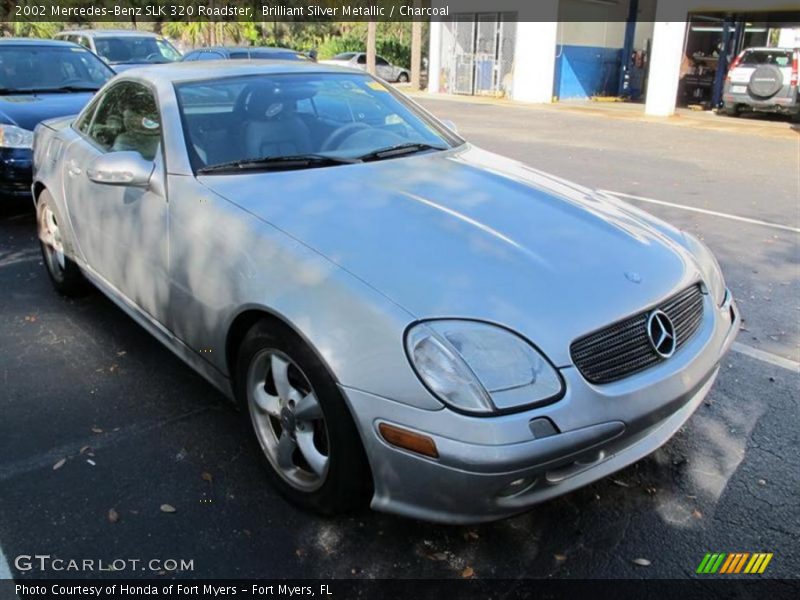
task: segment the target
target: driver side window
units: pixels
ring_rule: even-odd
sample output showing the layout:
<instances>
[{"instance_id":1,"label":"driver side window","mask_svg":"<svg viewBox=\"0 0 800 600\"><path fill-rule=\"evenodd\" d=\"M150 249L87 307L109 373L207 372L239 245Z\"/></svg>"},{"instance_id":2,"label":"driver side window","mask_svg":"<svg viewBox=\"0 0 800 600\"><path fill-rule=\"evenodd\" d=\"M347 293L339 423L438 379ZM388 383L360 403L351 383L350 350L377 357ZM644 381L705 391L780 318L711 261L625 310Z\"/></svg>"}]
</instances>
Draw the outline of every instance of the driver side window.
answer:
<instances>
[{"instance_id":1,"label":"driver side window","mask_svg":"<svg viewBox=\"0 0 800 600\"><path fill-rule=\"evenodd\" d=\"M92 124L85 130L78 126L96 145L107 152L124 151L137 151L148 161L154 159L160 145L160 118L153 93L145 86L132 82L122 82L109 89L99 101Z\"/></svg>"}]
</instances>

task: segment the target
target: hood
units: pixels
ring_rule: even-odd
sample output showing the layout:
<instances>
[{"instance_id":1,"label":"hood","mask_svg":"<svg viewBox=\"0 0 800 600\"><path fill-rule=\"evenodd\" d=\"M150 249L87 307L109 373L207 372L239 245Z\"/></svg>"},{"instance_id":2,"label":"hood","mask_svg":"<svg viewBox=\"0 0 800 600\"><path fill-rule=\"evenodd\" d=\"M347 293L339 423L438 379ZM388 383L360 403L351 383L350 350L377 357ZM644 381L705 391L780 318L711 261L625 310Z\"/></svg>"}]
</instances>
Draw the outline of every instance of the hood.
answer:
<instances>
[{"instance_id":1,"label":"hood","mask_svg":"<svg viewBox=\"0 0 800 600\"><path fill-rule=\"evenodd\" d=\"M81 92L79 93L46 93L15 95L0 95L0 121L33 131L37 124L46 119L78 114L92 97L94 92Z\"/></svg>"},{"instance_id":2,"label":"hood","mask_svg":"<svg viewBox=\"0 0 800 600\"><path fill-rule=\"evenodd\" d=\"M207 176L200 177L202 184L313 248L419 318L446 317L478 319L503 324L533 341L559 366L570 364L569 343L574 339L652 305L700 277L693 257L681 244L679 231L617 200L604 197L511 160L468 146L458 149L370 163L289 172Z\"/></svg>"}]
</instances>

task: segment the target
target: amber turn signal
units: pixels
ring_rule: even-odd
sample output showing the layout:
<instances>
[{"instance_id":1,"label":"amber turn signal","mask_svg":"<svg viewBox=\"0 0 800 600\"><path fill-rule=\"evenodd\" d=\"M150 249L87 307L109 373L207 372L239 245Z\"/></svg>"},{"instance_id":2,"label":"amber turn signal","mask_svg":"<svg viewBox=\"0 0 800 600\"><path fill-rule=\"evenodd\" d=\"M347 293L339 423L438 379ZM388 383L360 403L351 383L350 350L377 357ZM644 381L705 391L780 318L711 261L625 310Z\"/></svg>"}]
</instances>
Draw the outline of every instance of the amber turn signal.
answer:
<instances>
[{"instance_id":1,"label":"amber turn signal","mask_svg":"<svg viewBox=\"0 0 800 600\"><path fill-rule=\"evenodd\" d=\"M429 437L391 425L384 423L379 423L379 432L385 441L394 446L408 450L415 453L434 458L438 458L439 454L433 439Z\"/></svg>"}]
</instances>

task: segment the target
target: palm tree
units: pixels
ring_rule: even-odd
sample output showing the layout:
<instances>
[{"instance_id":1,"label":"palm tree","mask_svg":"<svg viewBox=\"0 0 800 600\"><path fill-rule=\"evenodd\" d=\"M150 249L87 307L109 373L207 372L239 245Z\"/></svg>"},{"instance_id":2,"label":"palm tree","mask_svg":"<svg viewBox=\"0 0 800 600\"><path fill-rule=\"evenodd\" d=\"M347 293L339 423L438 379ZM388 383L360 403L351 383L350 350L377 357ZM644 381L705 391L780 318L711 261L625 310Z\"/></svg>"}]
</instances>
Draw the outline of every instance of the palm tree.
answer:
<instances>
[{"instance_id":1,"label":"palm tree","mask_svg":"<svg viewBox=\"0 0 800 600\"><path fill-rule=\"evenodd\" d=\"M377 26L376 21L371 20L368 22L366 51L367 59L367 72L373 75L376 75L376 30Z\"/></svg>"},{"instance_id":2,"label":"palm tree","mask_svg":"<svg viewBox=\"0 0 800 600\"><path fill-rule=\"evenodd\" d=\"M420 84L422 32L422 23L415 19L412 23L411 54L411 86L414 91L420 89ZM415 0L415 5L419 6L419 0Z\"/></svg>"},{"instance_id":3,"label":"palm tree","mask_svg":"<svg viewBox=\"0 0 800 600\"><path fill-rule=\"evenodd\" d=\"M26 21L16 21L11 23L10 32L15 37L42 38L51 39L62 27L62 23L54 22Z\"/></svg>"}]
</instances>

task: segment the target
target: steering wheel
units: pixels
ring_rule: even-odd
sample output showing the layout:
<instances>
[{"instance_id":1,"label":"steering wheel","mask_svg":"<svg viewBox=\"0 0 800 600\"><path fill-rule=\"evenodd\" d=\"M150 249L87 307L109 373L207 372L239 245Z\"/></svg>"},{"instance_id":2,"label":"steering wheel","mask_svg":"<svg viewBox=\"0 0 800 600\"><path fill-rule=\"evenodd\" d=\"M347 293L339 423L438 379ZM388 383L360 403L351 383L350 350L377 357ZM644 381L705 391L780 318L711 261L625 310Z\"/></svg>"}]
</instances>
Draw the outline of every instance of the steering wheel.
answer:
<instances>
[{"instance_id":1,"label":"steering wheel","mask_svg":"<svg viewBox=\"0 0 800 600\"><path fill-rule=\"evenodd\" d=\"M156 52L157 53L152 53L146 56L145 60L149 62L157 59L161 59L163 58L161 54Z\"/></svg>"},{"instance_id":2,"label":"steering wheel","mask_svg":"<svg viewBox=\"0 0 800 600\"><path fill-rule=\"evenodd\" d=\"M348 137L357 131L365 129L370 129L370 126L364 123L358 122L354 122L342 126L334 130L324 141L321 146L321 151L326 151L335 149Z\"/></svg>"}]
</instances>

